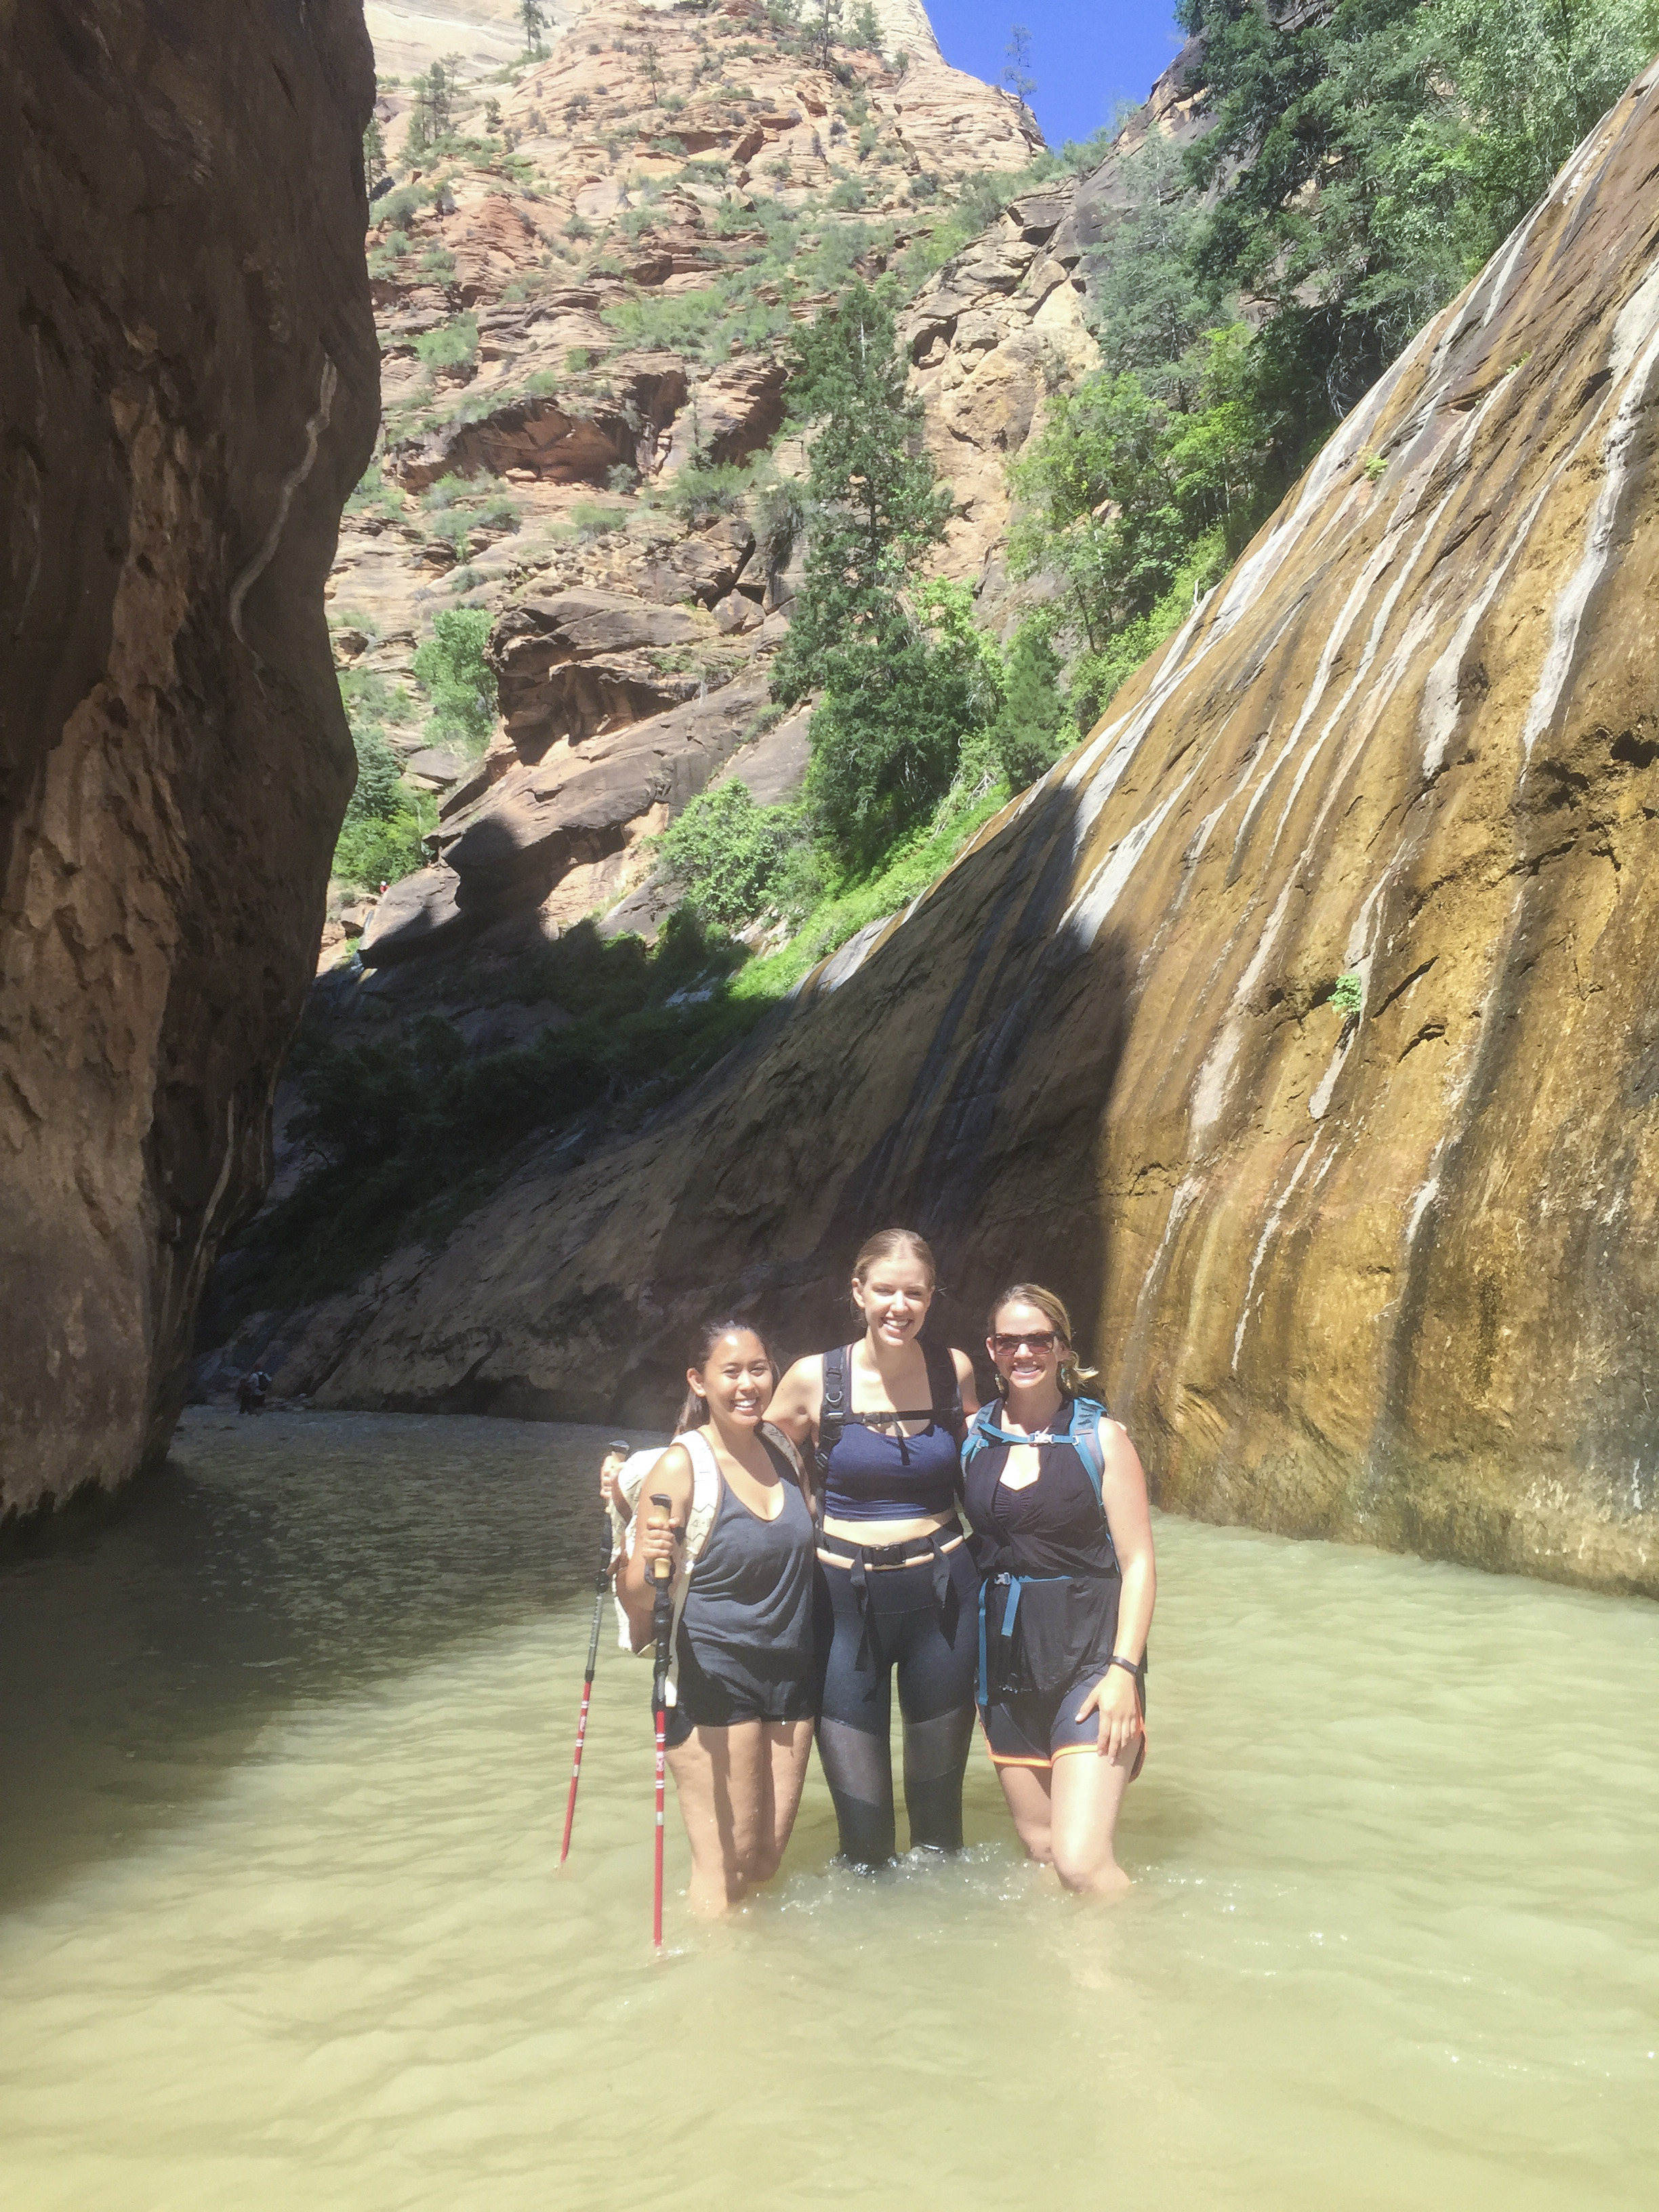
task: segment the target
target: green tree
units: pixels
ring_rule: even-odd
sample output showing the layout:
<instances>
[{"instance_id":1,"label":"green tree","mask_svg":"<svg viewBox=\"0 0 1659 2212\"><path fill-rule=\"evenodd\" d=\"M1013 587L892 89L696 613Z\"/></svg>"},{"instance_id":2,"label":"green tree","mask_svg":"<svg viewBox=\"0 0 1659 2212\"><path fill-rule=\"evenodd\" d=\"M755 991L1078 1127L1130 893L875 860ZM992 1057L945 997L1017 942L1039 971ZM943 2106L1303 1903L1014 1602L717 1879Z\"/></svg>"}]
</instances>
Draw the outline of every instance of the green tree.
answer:
<instances>
[{"instance_id":1,"label":"green tree","mask_svg":"<svg viewBox=\"0 0 1659 2212\"><path fill-rule=\"evenodd\" d=\"M1006 54L1006 64L1000 75L1000 82L1024 108L1030 110L1031 98L1038 88L1036 82L1030 73L1032 39L1029 27L1022 23L1012 27Z\"/></svg>"},{"instance_id":2,"label":"green tree","mask_svg":"<svg viewBox=\"0 0 1659 2212\"><path fill-rule=\"evenodd\" d=\"M797 867L806 837L799 808L785 805L758 808L744 781L736 777L693 799L659 841L659 851L669 872L686 886L688 898L707 921L722 927L738 927L757 917L776 900Z\"/></svg>"},{"instance_id":3,"label":"green tree","mask_svg":"<svg viewBox=\"0 0 1659 2212\"><path fill-rule=\"evenodd\" d=\"M371 191L387 173L383 132L377 118L372 112L362 137L364 171L366 186Z\"/></svg>"},{"instance_id":4,"label":"green tree","mask_svg":"<svg viewBox=\"0 0 1659 2212\"><path fill-rule=\"evenodd\" d=\"M867 868L931 812L953 781L961 739L970 721L964 688L941 664L925 619L908 595L928 550L942 538L951 503L921 441L922 404L908 392L889 295L859 281L797 341L792 360L791 400L793 418L811 427L807 493L808 552L787 637L774 667L773 696L787 705L821 690L812 722L808 796L831 850L842 867Z\"/></svg>"},{"instance_id":5,"label":"green tree","mask_svg":"<svg viewBox=\"0 0 1659 2212\"><path fill-rule=\"evenodd\" d=\"M1028 620L1017 631L1006 655L1001 708L990 728L990 738L997 760L1011 791L1018 793L1036 780L1076 742L1077 730L1067 711L1060 664L1040 621Z\"/></svg>"},{"instance_id":6,"label":"green tree","mask_svg":"<svg viewBox=\"0 0 1659 2212\"><path fill-rule=\"evenodd\" d=\"M424 728L429 743L459 743L468 750L480 750L493 732L496 708L496 683L484 656L490 627L489 612L480 608L457 608L441 611L434 618L433 636L418 648L413 664L415 678L427 690L434 709Z\"/></svg>"},{"instance_id":7,"label":"green tree","mask_svg":"<svg viewBox=\"0 0 1659 2212\"><path fill-rule=\"evenodd\" d=\"M546 25L547 16L541 0L519 0L518 15L525 31L527 53L535 54L541 44L541 34Z\"/></svg>"},{"instance_id":8,"label":"green tree","mask_svg":"<svg viewBox=\"0 0 1659 2212\"><path fill-rule=\"evenodd\" d=\"M402 782L401 764L379 726L354 723L352 732L358 765L357 781L337 839L331 872L337 879L368 890L411 872L424 863L422 839L426 827L420 799Z\"/></svg>"},{"instance_id":9,"label":"green tree","mask_svg":"<svg viewBox=\"0 0 1659 2212\"><path fill-rule=\"evenodd\" d=\"M895 624L904 627L897 599L931 547L942 540L951 506L922 442L923 404L909 393L889 295L856 281L840 301L797 337L792 354L789 390L792 419L811 428L807 492L809 543L804 584L793 605L790 629L775 666L773 696L787 706L834 679L846 653L880 644Z\"/></svg>"}]
</instances>

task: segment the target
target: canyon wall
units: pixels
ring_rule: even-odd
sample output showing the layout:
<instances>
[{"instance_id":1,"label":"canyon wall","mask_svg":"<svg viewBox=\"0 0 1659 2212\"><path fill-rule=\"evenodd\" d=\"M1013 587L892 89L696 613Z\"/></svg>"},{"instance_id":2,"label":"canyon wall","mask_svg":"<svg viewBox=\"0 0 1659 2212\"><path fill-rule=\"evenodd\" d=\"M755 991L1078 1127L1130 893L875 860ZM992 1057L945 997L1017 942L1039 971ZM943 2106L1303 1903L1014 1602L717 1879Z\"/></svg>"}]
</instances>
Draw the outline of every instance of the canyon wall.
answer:
<instances>
[{"instance_id":1,"label":"canyon wall","mask_svg":"<svg viewBox=\"0 0 1659 2212\"><path fill-rule=\"evenodd\" d=\"M894 1218L923 1226L942 1255L951 1334L972 1344L987 1294L1012 1270L1048 1278L1072 1299L1165 1504L1191 1512L1659 1595L1654 1392L1659 1385L1659 1026L1649 981L1659 948L1659 66L1615 107L1500 254L1358 405L1229 577L1121 695L1089 743L1000 817L924 899L835 955L772 1026L653 1130L572 1170L534 1158L439 1252L406 1249L358 1292L312 1314L280 1379L338 1404L462 1407L588 1418L662 1418L690 1322L738 1298L796 1351L844 1327L840 1288L860 1234Z\"/></svg>"},{"instance_id":2,"label":"canyon wall","mask_svg":"<svg viewBox=\"0 0 1659 2212\"><path fill-rule=\"evenodd\" d=\"M362 137L374 92L359 0L317 0L300 9L251 0L185 11L155 0L15 0L5 8L0 125L7 173L0 246L0 605L8 678L1 688L0 1276L0 1510L125 1476L166 1444L182 1399L190 1320L218 1238L264 1187L270 1097L315 963L330 854L355 772L321 605L342 501L372 450L379 374L364 263Z\"/></svg>"}]
</instances>

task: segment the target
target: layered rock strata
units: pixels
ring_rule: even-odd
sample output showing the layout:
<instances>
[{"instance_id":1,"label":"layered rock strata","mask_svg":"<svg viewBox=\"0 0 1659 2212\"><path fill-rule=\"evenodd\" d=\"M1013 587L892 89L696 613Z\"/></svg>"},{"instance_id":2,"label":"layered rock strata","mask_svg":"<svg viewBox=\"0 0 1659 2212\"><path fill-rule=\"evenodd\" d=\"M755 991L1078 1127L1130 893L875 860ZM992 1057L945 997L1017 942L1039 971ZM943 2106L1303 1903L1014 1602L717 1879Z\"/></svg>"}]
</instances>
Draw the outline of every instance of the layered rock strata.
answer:
<instances>
[{"instance_id":1,"label":"layered rock strata","mask_svg":"<svg viewBox=\"0 0 1659 2212\"><path fill-rule=\"evenodd\" d=\"M330 853L355 772L324 623L322 594L342 502L373 445L378 368L363 260L361 135L374 94L370 52L352 0L280 11L241 0L208 11L113 0L70 10L25 0L8 11L0 128L11 175L0 269L7 344L0 356L0 508L6 520L0 613L9 653L0 701L3 973L0 975L0 1510L125 1477L166 1443L182 1399L187 1329L219 1237L258 1200L267 1176L270 1092L313 969Z\"/></svg>"},{"instance_id":2,"label":"layered rock strata","mask_svg":"<svg viewBox=\"0 0 1659 2212\"><path fill-rule=\"evenodd\" d=\"M1655 1421L1659 1038L1648 982L1659 939L1659 67L1620 102L1475 284L1427 329L1346 422L1283 507L1084 747L1000 818L925 899L827 963L781 1024L651 1133L574 1171L533 1161L439 1254L404 1253L365 1293L315 1317L283 1378L343 1405L459 1405L591 1418L665 1413L686 1324L733 1298L763 1314L789 1351L842 1328L841 1286L860 1233L891 1218L916 1221L939 1245L957 1340L975 1340L984 1297L1009 1271L1049 1278L1072 1298L1165 1504L1191 1512L1659 1595Z\"/></svg>"},{"instance_id":3,"label":"layered rock strata","mask_svg":"<svg viewBox=\"0 0 1659 2212\"><path fill-rule=\"evenodd\" d=\"M784 421L784 352L795 322L815 314L854 266L870 275L942 219L966 174L1024 167L1040 142L1018 103L944 64L917 0L890 0L878 10L889 52L840 48L832 70L777 32L757 0L734 0L701 14L605 0L554 10L551 50L507 87L463 81L457 119L479 155L398 171L422 204L411 213L385 195L371 239L387 401L383 489L348 516L330 592L342 665L401 694L408 711L388 732L411 766L427 745L410 680L415 652L444 606L482 607L495 619L507 734L548 799L550 746L583 784L589 832L557 867L548 840L507 896L492 830L472 839L450 805L430 869L396 890L366 930L345 935L356 901L340 886L325 959L394 963L441 949L467 927L517 909L526 943L563 927L585 895L622 896L651 869L647 839L662 805L683 805L751 733L799 561L769 563L745 525L673 504L685 471L734 466L775 446ZM613 803L652 792L641 812L597 821L589 741L639 726L638 758L675 741L686 702L719 697L662 787L611 775ZM978 398L957 398L951 435L975 461L961 503L984 510L961 570L976 567L999 521L1005 437ZM613 642L561 652L535 611L588 596L610 603ZM387 86L376 109L389 151L404 148L414 94L407 83ZM477 43L440 9L401 11L447 42ZM697 323L721 285L733 337L714 344ZM441 367L422 356L434 333L463 329L477 336ZM492 824L519 800L522 778L508 792L469 794ZM483 140L485 92L499 93L497 137ZM488 847L488 878L468 884L468 858ZM775 450L781 473L800 471L799 446ZM975 386L976 395L1020 370L1004 362ZM821 266L820 245L845 240L840 258ZM456 528L476 489L477 526Z\"/></svg>"}]
</instances>

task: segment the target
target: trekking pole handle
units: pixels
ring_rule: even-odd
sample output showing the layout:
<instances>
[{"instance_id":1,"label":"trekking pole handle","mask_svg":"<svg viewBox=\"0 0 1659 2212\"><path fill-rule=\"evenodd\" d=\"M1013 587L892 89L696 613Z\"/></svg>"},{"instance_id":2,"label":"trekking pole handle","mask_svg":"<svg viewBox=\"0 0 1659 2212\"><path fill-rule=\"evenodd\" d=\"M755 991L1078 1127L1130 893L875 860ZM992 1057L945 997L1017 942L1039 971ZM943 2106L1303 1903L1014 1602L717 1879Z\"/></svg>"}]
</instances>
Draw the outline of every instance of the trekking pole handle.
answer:
<instances>
[{"instance_id":1,"label":"trekking pole handle","mask_svg":"<svg viewBox=\"0 0 1659 2212\"><path fill-rule=\"evenodd\" d=\"M673 1563L665 1558L652 1561L651 1577L659 1586L672 1580L673 1571ZM665 1493L651 1493L651 1504L672 1513L672 1500ZM676 1532L672 1520L668 1524L672 1534Z\"/></svg>"}]
</instances>

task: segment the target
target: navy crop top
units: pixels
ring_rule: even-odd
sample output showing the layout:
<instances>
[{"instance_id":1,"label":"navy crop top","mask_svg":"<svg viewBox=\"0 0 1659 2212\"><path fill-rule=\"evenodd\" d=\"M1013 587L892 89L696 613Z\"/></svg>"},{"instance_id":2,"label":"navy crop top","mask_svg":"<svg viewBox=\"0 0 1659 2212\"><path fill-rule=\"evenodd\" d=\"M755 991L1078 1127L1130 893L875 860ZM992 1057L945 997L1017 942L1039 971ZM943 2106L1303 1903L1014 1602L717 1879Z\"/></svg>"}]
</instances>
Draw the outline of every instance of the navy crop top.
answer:
<instances>
[{"instance_id":1,"label":"navy crop top","mask_svg":"<svg viewBox=\"0 0 1659 2212\"><path fill-rule=\"evenodd\" d=\"M829 1517L851 1521L901 1519L955 1510L959 1472L958 1446L951 1432L934 1423L913 1437L884 1434L848 1419L830 1455L824 1470L823 1510Z\"/></svg>"},{"instance_id":2,"label":"navy crop top","mask_svg":"<svg viewBox=\"0 0 1659 2212\"><path fill-rule=\"evenodd\" d=\"M893 1420L893 1415L860 1415L849 1411L841 1413L838 1430L819 1466L825 1516L849 1521L899 1519L955 1510L960 1480L959 1442L950 1428L935 1419L914 1437L864 1425L865 1420ZM945 1368L936 1356L929 1359L929 1383L936 1392L941 1386ZM954 1366L950 1366L951 1395L957 1399ZM844 1354L843 1378L850 1377L851 1359ZM835 1355L826 1355L827 1370Z\"/></svg>"}]
</instances>

